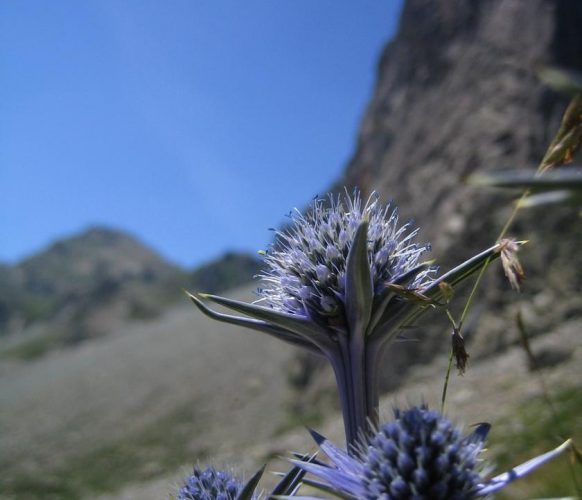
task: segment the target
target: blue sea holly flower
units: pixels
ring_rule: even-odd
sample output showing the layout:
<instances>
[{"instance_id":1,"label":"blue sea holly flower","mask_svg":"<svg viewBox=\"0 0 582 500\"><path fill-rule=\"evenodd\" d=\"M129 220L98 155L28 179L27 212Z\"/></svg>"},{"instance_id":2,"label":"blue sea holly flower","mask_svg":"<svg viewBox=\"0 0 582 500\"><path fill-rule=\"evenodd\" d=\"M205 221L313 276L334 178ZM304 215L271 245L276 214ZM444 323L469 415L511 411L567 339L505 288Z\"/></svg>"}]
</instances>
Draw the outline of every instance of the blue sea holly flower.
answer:
<instances>
[{"instance_id":1,"label":"blue sea holly flower","mask_svg":"<svg viewBox=\"0 0 582 500\"><path fill-rule=\"evenodd\" d=\"M410 272L409 287L415 289L424 287L431 282L436 269L430 265L418 267L421 255L430 250L430 245L414 243L419 229L412 229L411 224L399 225L397 210L389 205L382 206L376 193L364 205L358 193L352 198L346 195L343 199L330 196L328 200L316 200L306 216L296 211L290 231L277 233L277 240L273 250L265 255L266 270L260 277L265 285L260 291L261 298L258 302L275 310L310 319L326 327L338 330L345 334L349 329L350 313L346 308L348 283L347 278L348 258L357 232L363 221L367 220L366 235L367 244L361 249L367 259L365 273L371 289L367 291L372 297L380 297L389 292L389 285Z\"/></svg>"},{"instance_id":2,"label":"blue sea holly flower","mask_svg":"<svg viewBox=\"0 0 582 500\"><path fill-rule=\"evenodd\" d=\"M177 500L258 500L262 498L277 498L295 495L300 487L306 472L303 468L296 466L285 474L278 474L281 478L267 496L257 493L257 487L264 471L264 466L260 469L245 483L229 472L209 467L205 469L195 468L192 474L186 479L184 484L178 493ZM297 455L302 464L311 462L315 460L315 455Z\"/></svg>"},{"instance_id":3,"label":"blue sea holly flower","mask_svg":"<svg viewBox=\"0 0 582 500\"><path fill-rule=\"evenodd\" d=\"M320 435L312 431L313 436L332 464L293 461L300 467L315 476L317 480L307 480L305 483L344 499L393 500L425 499L430 500L467 500L492 494L565 451L571 445L570 440L553 450L489 480L485 479L490 469L480 457L490 426L486 424L479 424L471 435L465 436L446 418L436 412L422 406L403 411L395 410L395 420L380 426L378 431L357 447L357 453L350 456ZM296 497L305 499L314 497Z\"/></svg>"},{"instance_id":4,"label":"blue sea holly flower","mask_svg":"<svg viewBox=\"0 0 582 500\"><path fill-rule=\"evenodd\" d=\"M397 210L390 205L383 206L375 193L365 203L356 190L352 196L345 194L317 200L305 216L296 210L289 229L277 232L272 250L266 253L265 262L268 269L260 276L265 284L256 303L250 304L208 294L189 295L195 305L211 318L261 331L325 357L330 362L335 374L344 421L347 443L353 443L370 422L376 422L378 411L378 379L383 357L389 344L397 338L402 329L411 325L422 313L442 300L444 288L438 285L445 282L452 288L500 254L500 245L496 245L468 260L448 273L436 279L436 269L431 262L420 260L430 246L414 242L418 231L410 223L399 225ZM220 313L208 307L203 301L213 302L245 315L244 317Z\"/></svg>"},{"instance_id":5,"label":"blue sea holly flower","mask_svg":"<svg viewBox=\"0 0 582 500\"><path fill-rule=\"evenodd\" d=\"M261 497L255 491L258 482L263 473L263 469L259 470L249 481L245 483L231 473L223 470L218 470L212 467L202 469L195 467L192 474L186 479L185 483L180 489L178 493L177 500L257 500Z\"/></svg>"}]
</instances>

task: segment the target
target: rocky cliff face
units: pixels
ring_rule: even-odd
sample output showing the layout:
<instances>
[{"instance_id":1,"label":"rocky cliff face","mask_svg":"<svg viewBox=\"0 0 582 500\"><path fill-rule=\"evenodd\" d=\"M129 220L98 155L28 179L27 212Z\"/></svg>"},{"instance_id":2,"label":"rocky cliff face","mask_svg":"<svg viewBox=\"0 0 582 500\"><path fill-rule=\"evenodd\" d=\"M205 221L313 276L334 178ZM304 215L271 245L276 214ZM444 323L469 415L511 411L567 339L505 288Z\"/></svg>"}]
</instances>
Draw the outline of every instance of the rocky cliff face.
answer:
<instances>
[{"instance_id":1,"label":"rocky cliff face","mask_svg":"<svg viewBox=\"0 0 582 500\"><path fill-rule=\"evenodd\" d=\"M380 59L376 89L362 121L356 150L338 186L359 186L364 192L379 191L384 199L397 202L403 220L414 218L421 229L421 239L433 243L433 254L444 270L493 243L509 214L511 196L466 186L464 179L474 172L505 167L536 168L557 127L568 100L543 86L535 76L536 64L552 64L582 69L582 2L569 0L407 0L404 6L398 33L386 47ZM582 261L578 250L582 237L576 210L551 208L520 215L510 234L532 241L521 253L528 277L522 296L509 291L498 265L489 270L470 324L475 332L472 355L490 353L516 339L515 312L521 306L532 334L549 330L560 318L582 313L579 292L582 281ZM415 347L397 348L390 359L387 376L394 384L412 360L423 360L437 348L448 349L446 321L424 330L426 339Z\"/></svg>"},{"instance_id":2,"label":"rocky cliff face","mask_svg":"<svg viewBox=\"0 0 582 500\"><path fill-rule=\"evenodd\" d=\"M510 166L533 167L539 162L552 135L567 101L548 90L537 81L534 71L536 64L547 63L582 68L582 3L572 0L453 0L408 0L404 7L398 34L386 48L380 60L377 86L362 123L356 152L347 169L344 183L380 191L383 195L396 200L404 215L414 217L426 230L424 234L434 242L435 250L440 252L460 243L466 232L479 234L491 220L482 210L490 204L491 196L488 192L475 199L476 192L463 185L463 178L476 171ZM491 233L475 240L477 246L494 237Z\"/></svg>"}]
</instances>

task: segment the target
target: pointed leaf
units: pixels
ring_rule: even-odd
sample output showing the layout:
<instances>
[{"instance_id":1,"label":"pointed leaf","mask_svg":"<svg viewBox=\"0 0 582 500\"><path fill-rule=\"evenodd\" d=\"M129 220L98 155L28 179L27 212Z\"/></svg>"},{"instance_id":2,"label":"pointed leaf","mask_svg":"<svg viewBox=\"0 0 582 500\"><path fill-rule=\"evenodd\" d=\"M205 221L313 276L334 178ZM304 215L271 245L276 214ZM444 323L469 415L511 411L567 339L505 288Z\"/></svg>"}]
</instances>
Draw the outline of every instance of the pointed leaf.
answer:
<instances>
[{"instance_id":1,"label":"pointed leaf","mask_svg":"<svg viewBox=\"0 0 582 500\"><path fill-rule=\"evenodd\" d=\"M209 308L194 295L186 291L186 294L200 311L207 316L213 319L230 324L247 328L264 333L279 339L288 343L302 347L318 355L323 355L320 349L311 342L306 340L302 337L292 332L271 325L263 321L219 313Z\"/></svg>"},{"instance_id":2,"label":"pointed leaf","mask_svg":"<svg viewBox=\"0 0 582 500\"><path fill-rule=\"evenodd\" d=\"M582 73L576 70L567 68L562 68L550 66L543 66L538 69L538 76L544 83L556 90L569 94L573 94L582 93Z\"/></svg>"},{"instance_id":3,"label":"pointed leaf","mask_svg":"<svg viewBox=\"0 0 582 500\"><path fill-rule=\"evenodd\" d=\"M551 190L562 190L560 189L573 190L582 189L582 168L569 166L566 168L556 169L548 171L541 175L529 170L512 170L480 174L472 176L468 182L474 184L505 188L523 189L528 188L533 192L543 192Z\"/></svg>"},{"instance_id":4,"label":"pointed leaf","mask_svg":"<svg viewBox=\"0 0 582 500\"><path fill-rule=\"evenodd\" d=\"M486 439L491 428L491 424L484 422L482 423L475 424L475 430L464 439L466 443L484 443Z\"/></svg>"},{"instance_id":5,"label":"pointed leaf","mask_svg":"<svg viewBox=\"0 0 582 500\"><path fill-rule=\"evenodd\" d=\"M393 301L396 296L395 292L388 287L383 293L381 298L377 301L377 305L373 309L373 314L369 323L367 330L367 336L371 335L375 328L381 320L389 304Z\"/></svg>"},{"instance_id":6,"label":"pointed leaf","mask_svg":"<svg viewBox=\"0 0 582 500\"><path fill-rule=\"evenodd\" d=\"M361 483L359 477L355 475L350 475L343 471L327 466L322 466L310 463L301 462L296 460L292 460L293 463L310 473L326 481L330 484L341 485L343 491L358 492L361 488ZM333 489L334 494L338 495L339 491L335 489ZM304 480L304 484L311 484L308 480Z\"/></svg>"},{"instance_id":7,"label":"pointed leaf","mask_svg":"<svg viewBox=\"0 0 582 500\"><path fill-rule=\"evenodd\" d=\"M486 264L499 257L502 248L501 244L497 244L467 260L441 276L430 284L426 289L422 290L423 294L438 301L443 295L438 286L438 283L445 282L454 287L479 270ZM525 241L518 241L517 245L523 245Z\"/></svg>"},{"instance_id":8,"label":"pointed leaf","mask_svg":"<svg viewBox=\"0 0 582 500\"><path fill-rule=\"evenodd\" d=\"M253 318L264 321L278 327L296 334L304 339L313 343L324 352L336 346L331 339L327 330L306 318L277 311L263 307L209 294L198 294L203 298L207 299L224 306L247 315Z\"/></svg>"},{"instance_id":9,"label":"pointed leaf","mask_svg":"<svg viewBox=\"0 0 582 500\"><path fill-rule=\"evenodd\" d=\"M262 476L265 469L266 465L265 465L255 473L244 486L237 496L235 500L251 500L256 489L259 481Z\"/></svg>"},{"instance_id":10,"label":"pointed leaf","mask_svg":"<svg viewBox=\"0 0 582 500\"><path fill-rule=\"evenodd\" d=\"M326 465L326 464L318 459L317 458L317 452L315 452L312 456L311 460L308 461L319 465ZM307 461L304 459L305 455L305 454L298 453L293 451L292 455L297 459L304 461Z\"/></svg>"},{"instance_id":11,"label":"pointed leaf","mask_svg":"<svg viewBox=\"0 0 582 500\"><path fill-rule=\"evenodd\" d=\"M386 307L383 316L374 329L370 334L370 338L375 338L377 343L384 343L394 338L402 328L412 325L419 317L427 311L432 304L421 301L415 301L401 300ZM501 245L497 244L478 254L441 276L424 289L420 290L420 294L432 300L433 304L443 300L444 294L438 283L445 282L454 287L478 271L486 264L500 256ZM525 242L516 242L520 245Z\"/></svg>"},{"instance_id":12,"label":"pointed leaf","mask_svg":"<svg viewBox=\"0 0 582 500\"><path fill-rule=\"evenodd\" d=\"M582 189L578 191L562 190L556 190L529 196L519 201L519 208L530 208L542 205L559 204L580 205L582 202Z\"/></svg>"},{"instance_id":13,"label":"pointed leaf","mask_svg":"<svg viewBox=\"0 0 582 500\"><path fill-rule=\"evenodd\" d=\"M295 465L288 473L283 476L283 477L271 492L267 498L270 499L278 495L290 495L297 489L306 473L306 471ZM301 461L312 462L315 458L315 454L311 455L304 455L300 456Z\"/></svg>"},{"instance_id":14,"label":"pointed leaf","mask_svg":"<svg viewBox=\"0 0 582 500\"><path fill-rule=\"evenodd\" d=\"M489 482L479 489L478 493L480 496L489 495L503 488L510 483L525 476L540 466L557 457L572 445L572 441L569 439L557 448L532 459L514 468L507 472L492 478Z\"/></svg>"},{"instance_id":15,"label":"pointed leaf","mask_svg":"<svg viewBox=\"0 0 582 500\"><path fill-rule=\"evenodd\" d=\"M348 455L348 453L338 447L322 435L311 429L309 429L310 434L324 453L329 457L332 462L339 470L355 474L359 473L361 469L361 464L356 460Z\"/></svg>"},{"instance_id":16,"label":"pointed leaf","mask_svg":"<svg viewBox=\"0 0 582 500\"><path fill-rule=\"evenodd\" d=\"M372 309L373 297L373 289L371 273L368 254L368 220L363 220L357 228L347 259L346 270L346 278L345 301L346 313L350 331L355 334L363 335L369 322Z\"/></svg>"}]
</instances>

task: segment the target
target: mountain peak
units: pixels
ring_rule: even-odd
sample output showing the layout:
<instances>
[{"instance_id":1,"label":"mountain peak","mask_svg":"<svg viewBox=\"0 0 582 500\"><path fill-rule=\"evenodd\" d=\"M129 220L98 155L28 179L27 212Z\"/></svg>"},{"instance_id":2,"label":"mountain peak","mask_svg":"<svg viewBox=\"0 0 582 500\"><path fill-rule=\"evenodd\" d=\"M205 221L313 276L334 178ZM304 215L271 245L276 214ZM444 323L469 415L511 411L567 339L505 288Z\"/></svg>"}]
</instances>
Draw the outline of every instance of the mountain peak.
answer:
<instances>
[{"instance_id":1,"label":"mountain peak","mask_svg":"<svg viewBox=\"0 0 582 500\"><path fill-rule=\"evenodd\" d=\"M44 250L24 260L15 266L0 266L0 335L22 331L32 324L43 324L50 330L61 331L58 342L68 344L107 333L123 323L135 319L146 319L158 315L167 307L183 298L180 290L185 287L215 293L247 282L259 269L259 261L250 255L231 252L200 267L190 273L167 262L154 251L127 232L104 226L92 226L76 234L54 242Z\"/></svg>"},{"instance_id":2,"label":"mountain peak","mask_svg":"<svg viewBox=\"0 0 582 500\"><path fill-rule=\"evenodd\" d=\"M72 236L56 241L45 250L21 262L17 267L26 287L60 293L71 288L78 288L85 285L90 287L92 282L101 281L105 279L116 280L125 279L129 277L148 276L150 280L163 278L176 273L178 269L165 261L152 250L127 233L106 227L94 226Z\"/></svg>"}]
</instances>

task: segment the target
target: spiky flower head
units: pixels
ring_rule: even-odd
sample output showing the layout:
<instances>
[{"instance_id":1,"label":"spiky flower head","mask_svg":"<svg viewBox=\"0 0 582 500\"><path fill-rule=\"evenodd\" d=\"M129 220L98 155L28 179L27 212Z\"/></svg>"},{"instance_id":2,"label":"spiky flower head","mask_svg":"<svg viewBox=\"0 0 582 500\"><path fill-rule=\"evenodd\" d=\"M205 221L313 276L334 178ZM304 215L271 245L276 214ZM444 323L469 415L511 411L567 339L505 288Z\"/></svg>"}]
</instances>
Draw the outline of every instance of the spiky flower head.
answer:
<instances>
[{"instance_id":1,"label":"spiky flower head","mask_svg":"<svg viewBox=\"0 0 582 500\"><path fill-rule=\"evenodd\" d=\"M352 197L345 193L336 197L329 195L328 199L316 199L306 216L297 211L293 213L291 228L278 232L273 250L265 255L267 270L261 277L266 286L260 292L262 303L278 311L305 317L338 328L346 325L346 278L348 257L361 223L367 220L367 255L373 295L380 296L386 291L389 284L397 282L400 277L417 268L421 255L430 249L430 244L419 244L414 241L418 231L409 223L400 226L397 209L389 205L382 205L376 192L364 204L359 192L355 191ZM419 270L409 281L408 287L412 289L422 288L429 284L436 268L428 267Z\"/></svg>"},{"instance_id":2,"label":"spiky flower head","mask_svg":"<svg viewBox=\"0 0 582 500\"><path fill-rule=\"evenodd\" d=\"M482 442L465 439L449 420L441 416L438 412L429 410L425 407L414 407L405 411L395 410L395 421L382 425L377 434L371 439L363 458L363 485L366 499L391 498L395 500L408 499L413 497L437 499L469 499L475 495L480 478L478 455L482 447Z\"/></svg>"},{"instance_id":3,"label":"spiky flower head","mask_svg":"<svg viewBox=\"0 0 582 500\"><path fill-rule=\"evenodd\" d=\"M178 496L178 500L235 500L242 489L244 483L229 472L209 467L202 469L195 467L193 472L187 479L184 486L179 491Z\"/></svg>"},{"instance_id":4,"label":"spiky flower head","mask_svg":"<svg viewBox=\"0 0 582 500\"><path fill-rule=\"evenodd\" d=\"M331 461L332 465L294 461L300 467L316 476L319 481L308 481L312 485L321 488L342 498L374 500L443 499L468 500L496 492L514 480L524 476L539 466L557 456L570 446L571 442L567 441L557 448L487 481L484 476L491 470L480 457L490 426L484 423L477 425L473 433L465 437L446 417L422 405L403 411L395 409L395 420L384 424L364 442L357 447L357 453L349 455L312 430L313 436Z\"/></svg>"}]
</instances>

